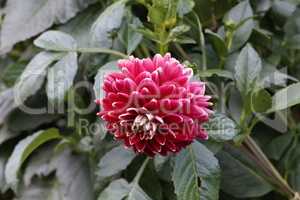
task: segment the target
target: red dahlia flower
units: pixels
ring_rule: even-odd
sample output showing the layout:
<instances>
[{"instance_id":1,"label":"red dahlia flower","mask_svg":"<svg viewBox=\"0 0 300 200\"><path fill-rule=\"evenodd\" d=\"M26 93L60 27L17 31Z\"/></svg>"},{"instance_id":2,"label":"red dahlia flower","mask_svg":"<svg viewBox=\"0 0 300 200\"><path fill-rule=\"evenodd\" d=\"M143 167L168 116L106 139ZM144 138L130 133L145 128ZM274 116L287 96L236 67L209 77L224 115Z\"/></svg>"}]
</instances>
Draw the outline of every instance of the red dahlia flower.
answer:
<instances>
[{"instance_id":1,"label":"red dahlia flower","mask_svg":"<svg viewBox=\"0 0 300 200\"><path fill-rule=\"evenodd\" d=\"M134 151L152 156L156 154L166 155L169 152L177 152L191 143L197 138L204 139L208 138L207 133L201 128L201 124L207 121L211 111L207 108L212 104L207 101L211 98L205 95L205 84L199 81L189 82L193 74L192 69L187 68L174 58L168 53L163 57L158 54L152 59L140 59L132 57L128 59L119 60L118 65L122 72L112 73L105 77L103 88L106 94L102 100L96 100L97 103L102 105L102 111L97 114L107 122L107 127L117 140L123 140L126 147L135 149Z\"/></svg>"}]
</instances>

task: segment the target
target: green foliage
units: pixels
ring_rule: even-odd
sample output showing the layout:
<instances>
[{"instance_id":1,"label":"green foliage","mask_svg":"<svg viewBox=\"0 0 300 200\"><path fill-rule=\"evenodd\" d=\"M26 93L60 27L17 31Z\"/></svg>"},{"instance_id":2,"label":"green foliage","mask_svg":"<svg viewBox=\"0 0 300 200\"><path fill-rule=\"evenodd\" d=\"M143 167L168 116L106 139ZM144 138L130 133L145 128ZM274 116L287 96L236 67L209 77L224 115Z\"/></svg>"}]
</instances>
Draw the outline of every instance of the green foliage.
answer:
<instances>
[{"instance_id":1,"label":"green foliage","mask_svg":"<svg viewBox=\"0 0 300 200\"><path fill-rule=\"evenodd\" d=\"M178 155L176 156L174 169L173 176L175 191L179 200L197 199L210 200L214 200L219 198L218 192L220 181L220 170L219 165L217 160L214 156L205 146L198 142L194 142L191 146L184 150Z\"/></svg>"},{"instance_id":2,"label":"green foliage","mask_svg":"<svg viewBox=\"0 0 300 200\"><path fill-rule=\"evenodd\" d=\"M217 154L217 158L219 159L222 171L222 175L221 188L227 193L237 198L241 198L258 197L268 193L273 189L264 179L255 168L252 163L250 159L235 149L229 148Z\"/></svg>"},{"instance_id":3,"label":"green foliage","mask_svg":"<svg viewBox=\"0 0 300 200\"><path fill-rule=\"evenodd\" d=\"M296 191L300 191L300 128L299 124L300 52L299 2L294 0L122 0L0 0L0 199L37 200L96 200L218 200L253 199L257 200L288 199L298 200ZM157 53L164 54L168 52L194 71L193 81L201 79L206 83L206 93L212 97L210 109L214 111L202 127L209 135L208 141L197 140L177 154L149 158L124 149L123 145L113 139L103 121L95 114L103 109L93 101L104 98L104 77L110 72L120 72L117 63L118 59L133 55L140 58L152 57Z\"/></svg>"},{"instance_id":4,"label":"green foliage","mask_svg":"<svg viewBox=\"0 0 300 200\"><path fill-rule=\"evenodd\" d=\"M34 150L44 143L49 141L50 140L57 139L60 137L57 129L50 129L45 131L40 131L26 138L18 143L14 149L14 150L11 156L7 162L5 170L5 176L7 184L13 189L17 192L18 184L18 172L21 167L21 166Z\"/></svg>"}]
</instances>

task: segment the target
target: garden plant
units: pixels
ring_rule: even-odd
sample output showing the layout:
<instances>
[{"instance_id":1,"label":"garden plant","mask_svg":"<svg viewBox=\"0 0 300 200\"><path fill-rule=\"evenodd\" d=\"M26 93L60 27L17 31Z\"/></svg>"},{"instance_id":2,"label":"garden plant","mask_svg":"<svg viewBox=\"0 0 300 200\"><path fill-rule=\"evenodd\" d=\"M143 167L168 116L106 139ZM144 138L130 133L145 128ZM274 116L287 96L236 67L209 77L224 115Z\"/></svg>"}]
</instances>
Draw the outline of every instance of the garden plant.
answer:
<instances>
[{"instance_id":1,"label":"garden plant","mask_svg":"<svg viewBox=\"0 0 300 200\"><path fill-rule=\"evenodd\" d=\"M196 200L300 200L300 13L300 2L296 0L0 0L0 200Z\"/></svg>"}]
</instances>

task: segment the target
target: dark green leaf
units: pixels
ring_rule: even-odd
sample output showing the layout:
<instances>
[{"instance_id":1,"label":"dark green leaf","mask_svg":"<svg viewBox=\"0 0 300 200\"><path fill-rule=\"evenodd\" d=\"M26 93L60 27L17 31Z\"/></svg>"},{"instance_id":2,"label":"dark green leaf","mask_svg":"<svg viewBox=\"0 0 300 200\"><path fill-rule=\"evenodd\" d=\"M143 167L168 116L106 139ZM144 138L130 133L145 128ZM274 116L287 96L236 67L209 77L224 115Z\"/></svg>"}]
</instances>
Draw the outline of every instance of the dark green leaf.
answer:
<instances>
[{"instance_id":1,"label":"dark green leaf","mask_svg":"<svg viewBox=\"0 0 300 200\"><path fill-rule=\"evenodd\" d=\"M120 146L113 149L109 152L105 154L98 165L97 174L99 177L104 178L112 176L120 172L126 168L136 156L137 155L133 152L129 150L125 150L123 146Z\"/></svg>"},{"instance_id":2,"label":"dark green leaf","mask_svg":"<svg viewBox=\"0 0 300 200\"><path fill-rule=\"evenodd\" d=\"M238 88L241 93L245 96L254 89L256 80L258 77L262 67L261 59L253 47L249 44L247 44L242 50L237 59L235 66L235 73L236 83Z\"/></svg>"},{"instance_id":3,"label":"dark green leaf","mask_svg":"<svg viewBox=\"0 0 300 200\"><path fill-rule=\"evenodd\" d=\"M120 180L113 181L101 194L98 199L99 200L121 200L125 198L126 196L126 200L151 200L151 198L147 196L147 194L137 185L135 185L129 184L126 180L122 179L118 179Z\"/></svg>"},{"instance_id":4,"label":"dark green leaf","mask_svg":"<svg viewBox=\"0 0 300 200\"><path fill-rule=\"evenodd\" d=\"M25 62L18 62L10 65L6 68L5 69L1 75L1 79L2 79L6 86L11 87L13 86L19 77L22 73L26 66L27 65L23 63Z\"/></svg>"},{"instance_id":5,"label":"dark green leaf","mask_svg":"<svg viewBox=\"0 0 300 200\"><path fill-rule=\"evenodd\" d=\"M220 58L222 58L226 56L227 54L227 48L224 41L222 37L216 33L215 33L208 29L206 29L205 32L207 34L208 38L212 44L214 49Z\"/></svg>"},{"instance_id":6,"label":"dark green leaf","mask_svg":"<svg viewBox=\"0 0 300 200\"><path fill-rule=\"evenodd\" d=\"M140 181L140 186L146 194L148 194L150 198L151 198L155 200L163 200L163 190L161 182L157 173L156 172L153 162L150 162L145 169ZM172 166L168 165L171 166L167 169L170 171L164 171L168 174L165 174L165 176L169 176L169 179L165 181L171 182L171 180Z\"/></svg>"},{"instance_id":7,"label":"dark green leaf","mask_svg":"<svg viewBox=\"0 0 300 200\"><path fill-rule=\"evenodd\" d=\"M291 37L290 37L287 39L285 44L287 48L292 49L294 49L299 50L300 48L300 34L298 34L293 36Z\"/></svg>"},{"instance_id":8,"label":"dark green leaf","mask_svg":"<svg viewBox=\"0 0 300 200\"><path fill-rule=\"evenodd\" d=\"M263 113L267 111L267 110L271 108L272 102L272 97L268 91L264 89L262 89L258 91L253 93L251 97L251 103L252 111L254 112Z\"/></svg>"},{"instance_id":9,"label":"dark green leaf","mask_svg":"<svg viewBox=\"0 0 300 200\"><path fill-rule=\"evenodd\" d=\"M230 147L225 150L218 153L217 157L219 160L222 171L221 189L227 193L237 198L244 198L259 197L271 191L272 187L266 182L258 172L257 168L249 158L242 154L241 154L240 150L234 149Z\"/></svg>"},{"instance_id":10,"label":"dark green leaf","mask_svg":"<svg viewBox=\"0 0 300 200\"><path fill-rule=\"evenodd\" d=\"M175 163L173 175L173 180L175 188L175 193L177 194L178 200L189 200L193 199L212 200L217 200L219 197L220 170L219 166L218 161L210 151L203 145L199 142L195 141L192 145L178 154L175 159Z\"/></svg>"},{"instance_id":11,"label":"dark green leaf","mask_svg":"<svg viewBox=\"0 0 300 200\"><path fill-rule=\"evenodd\" d=\"M290 146L293 139L293 134L285 134L278 137L277 137L270 142L267 147L266 152L269 158L276 160L278 160L282 157L284 153Z\"/></svg>"},{"instance_id":12,"label":"dark green leaf","mask_svg":"<svg viewBox=\"0 0 300 200\"><path fill-rule=\"evenodd\" d=\"M0 130L0 145L1 145L8 140L16 137L21 134L18 132L14 132L10 130L9 130L7 125L5 125L1 127Z\"/></svg>"},{"instance_id":13,"label":"dark green leaf","mask_svg":"<svg viewBox=\"0 0 300 200\"><path fill-rule=\"evenodd\" d=\"M45 113L37 113L33 112L31 113L30 114L31 110L24 110L16 109L8 116L7 121L7 125L10 132L15 132L17 133L23 131L27 131L34 130L42 125L49 124L54 121L58 119L59 116L55 114L48 113L47 114L45 109ZM37 99L41 101L43 99Z\"/></svg>"},{"instance_id":14,"label":"dark green leaf","mask_svg":"<svg viewBox=\"0 0 300 200\"><path fill-rule=\"evenodd\" d=\"M120 179L112 182L101 194L98 199L99 200L121 200L125 198L128 194L129 190L130 192L131 187L126 180L122 179Z\"/></svg>"},{"instance_id":15,"label":"dark green leaf","mask_svg":"<svg viewBox=\"0 0 300 200\"><path fill-rule=\"evenodd\" d=\"M299 160L295 162L297 162L297 165L295 169L291 172L290 171L289 181L292 187L297 191L299 191L300 189L300 167Z\"/></svg>"},{"instance_id":16,"label":"dark green leaf","mask_svg":"<svg viewBox=\"0 0 300 200\"><path fill-rule=\"evenodd\" d=\"M166 181L171 181L172 175L172 161L170 156L166 156L156 155L154 159L154 165L157 172L160 177L161 178Z\"/></svg>"}]
</instances>

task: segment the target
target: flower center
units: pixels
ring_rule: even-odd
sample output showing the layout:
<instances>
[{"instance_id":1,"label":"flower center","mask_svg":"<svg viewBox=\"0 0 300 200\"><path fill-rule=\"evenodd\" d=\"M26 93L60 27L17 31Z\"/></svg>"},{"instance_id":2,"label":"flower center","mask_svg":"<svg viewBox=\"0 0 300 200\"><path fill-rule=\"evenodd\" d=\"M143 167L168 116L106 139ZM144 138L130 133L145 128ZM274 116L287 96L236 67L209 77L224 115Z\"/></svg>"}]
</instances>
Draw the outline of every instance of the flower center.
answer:
<instances>
[{"instance_id":1,"label":"flower center","mask_svg":"<svg viewBox=\"0 0 300 200\"><path fill-rule=\"evenodd\" d=\"M152 114L148 113L144 114L138 114L134 120L132 127L132 131L135 133L139 133L144 134L144 139L152 139L154 136L156 132L158 126L156 121L154 120L155 118Z\"/></svg>"}]
</instances>

